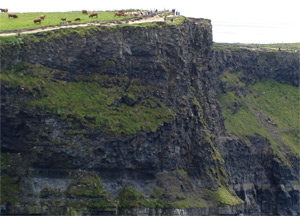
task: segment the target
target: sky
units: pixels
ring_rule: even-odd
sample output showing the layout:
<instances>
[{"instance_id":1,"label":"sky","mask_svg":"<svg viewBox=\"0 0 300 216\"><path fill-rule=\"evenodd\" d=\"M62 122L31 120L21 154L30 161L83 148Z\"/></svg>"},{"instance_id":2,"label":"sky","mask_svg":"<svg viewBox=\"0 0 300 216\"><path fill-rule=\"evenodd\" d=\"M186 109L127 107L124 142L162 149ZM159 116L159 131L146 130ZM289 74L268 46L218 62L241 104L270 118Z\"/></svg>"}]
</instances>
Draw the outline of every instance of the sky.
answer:
<instances>
[{"instance_id":1,"label":"sky","mask_svg":"<svg viewBox=\"0 0 300 216\"><path fill-rule=\"evenodd\" d=\"M174 8L186 17L205 18L212 20L213 30L213 41L217 42L242 43L285 43L300 42L300 0L179 0L124 0L107 0L103 1L99 0L49 0L45 1L37 0L1 0L0 7L9 9L9 12L51 12L80 11L84 9L92 11L107 10L132 9L156 9L161 10L165 9L170 10Z\"/></svg>"}]
</instances>

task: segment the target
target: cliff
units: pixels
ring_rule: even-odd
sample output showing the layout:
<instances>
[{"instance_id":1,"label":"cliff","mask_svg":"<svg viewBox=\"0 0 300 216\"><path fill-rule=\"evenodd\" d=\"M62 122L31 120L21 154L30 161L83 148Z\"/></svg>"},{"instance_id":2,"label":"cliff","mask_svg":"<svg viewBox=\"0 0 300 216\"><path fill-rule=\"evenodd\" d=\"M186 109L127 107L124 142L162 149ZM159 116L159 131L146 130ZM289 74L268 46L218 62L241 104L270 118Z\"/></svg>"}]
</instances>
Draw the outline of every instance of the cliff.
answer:
<instances>
[{"instance_id":1,"label":"cliff","mask_svg":"<svg viewBox=\"0 0 300 216\"><path fill-rule=\"evenodd\" d=\"M299 122L298 118L299 112L299 54L290 52L266 51L260 49L238 48L234 45L215 44L214 49L214 57L212 63L214 70L218 75L215 85L218 86L218 100L221 104L227 136L218 138L227 140L223 142L218 142L218 149L225 161L229 178L229 183L233 184L236 192L245 202L245 213L249 214L276 215L296 215L300 213L298 205L299 199Z\"/></svg>"},{"instance_id":2,"label":"cliff","mask_svg":"<svg viewBox=\"0 0 300 216\"><path fill-rule=\"evenodd\" d=\"M277 81L294 85L286 87L293 95L286 101L290 107L294 105L294 92L297 85L299 63L295 54L254 52L246 50L213 50L211 25L208 20L186 19L175 25L160 23L139 26L93 27L58 30L19 37L1 38L1 180L3 214L117 214L160 215L162 214L217 215L246 213L251 214L299 214L297 207L299 203L298 164L299 154L295 134L295 121L288 125L268 115L270 123L276 121L278 128L287 129L288 133L278 131L274 136L271 129L258 122L262 130L249 133L238 131L228 119L235 119L241 108L265 121L266 116L260 117L259 103L246 97L258 91L255 85L264 82L282 86ZM253 102L253 112L246 107ZM228 99L228 95L237 95Z\"/></svg>"}]
</instances>

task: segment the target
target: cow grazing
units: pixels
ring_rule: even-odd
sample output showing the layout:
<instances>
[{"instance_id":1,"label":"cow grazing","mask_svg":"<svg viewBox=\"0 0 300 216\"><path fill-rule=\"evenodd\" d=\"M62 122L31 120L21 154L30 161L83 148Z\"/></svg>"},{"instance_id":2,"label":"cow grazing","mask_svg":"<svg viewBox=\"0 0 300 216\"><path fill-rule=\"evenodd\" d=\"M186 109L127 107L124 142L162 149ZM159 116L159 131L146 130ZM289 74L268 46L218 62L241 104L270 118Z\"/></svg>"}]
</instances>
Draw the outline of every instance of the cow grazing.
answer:
<instances>
[{"instance_id":1,"label":"cow grazing","mask_svg":"<svg viewBox=\"0 0 300 216\"><path fill-rule=\"evenodd\" d=\"M82 14L84 14L88 15L88 11L86 10L82 10Z\"/></svg>"},{"instance_id":2,"label":"cow grazing","mask_svg":"<svg viewBox=\"0 0 300 216\"><path fill-rule=\"evenodd\" d=\"M39 17L38 19L34 19L33 22L36 23L40 23L41 25L41 19Z\"/></svg>"},{"instance_id":3,"label":"cow grazing","mask_svg":"<svg viewBox=\"0 0 300 216\"><path fill-rule=\"evenodd\" d=\"M2 13L3 12L8 12L8 9L0 9Z\"/></svg>"},{"instance_id":4,"label":"cow grazing","mask_svg":"<svg viewBox=\"0 0 300 216\"><path fill-rule=\"evenodd\" d=\"M69 20L68 19L67 24L72 23L72 22L73 21Z\"/></svg>"},{"instance_id":5,"label":"cow grazing","mask_svg":"<svg viewBox=\"0 0 300 216\"><path fill-rule=\"evenodd\" d=\"M66 18L61 18L62 21L66 21Z\"/></svg>"},{"instance_id":6,"label":"cow grazing","mask_svg":"<svg viewBox=\"0 0 300 216\"><path fill-rule=\"evenodd\" d=\"M115 12L114 15L114 17L119 16L120 17L121 16L125 16L125 13L122 11L118 11L120 12Z\"/></svg>"},{"instance_id":7,"label":"cow grazing","mask_svg":"<svg viewBox=\"0 0 300 216\"><path fill-rule=\"evenodd\" d=\"M43 20L45 19L46 15L40 15L40 19Z\"/></svg>"},{"instance_id":8,"label":"cow grazing","mask_svg":"<svg viewBox=\"0 0 300 216\"><path fill-rule=\"evenodd\" d=\"M17 18L19 17L15 14L8 14L8 18L12 17L13 18Z\"/></svg>"},{"instance_id":9,"label":"cow grazing","mask_svg":"<svg viewBox=\"0 0 300 216\"><path fill-rule=\"evenodd\" d=\"M80 18L77 18L73 21L80 21Z\"/></svg>"},{"instance_id":10,"label":"cow grazing","mask_svg":"<svg viewBox=\"0 0 300 216\"><path fill-rule=\"evenodd\" d=\"M91 13L89 16L89 18L93 18L94 16L98 18L98 13Z\"/></svg>"}]
</instances>

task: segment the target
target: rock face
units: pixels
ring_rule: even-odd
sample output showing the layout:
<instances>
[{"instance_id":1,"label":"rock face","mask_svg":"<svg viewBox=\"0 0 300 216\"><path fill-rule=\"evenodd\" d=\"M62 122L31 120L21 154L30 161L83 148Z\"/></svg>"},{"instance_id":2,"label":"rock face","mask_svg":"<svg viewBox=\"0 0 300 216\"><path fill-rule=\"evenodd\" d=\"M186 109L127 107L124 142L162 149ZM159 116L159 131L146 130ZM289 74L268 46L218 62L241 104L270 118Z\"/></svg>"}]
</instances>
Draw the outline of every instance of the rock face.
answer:
<instances>
[{"instance_id":1,"label":"rock face","mask_svg":"<svg viewBox=\"0 0 300 216\"><path fill-rule=\"evenodd\" d=\"M234 73L238 70L245 74L241 80L245 83L256 82L263 78L269 78L299 86L298 79L296 55L283 53L279 55L244 51L228 52L212 49L212 34L210 22L206 20L186 20L177 25L157 24L148 26L94 27L52 31L12 39L1 46L1 149L2 181L1 186L4 196L1 201L3 214L115 214L160 215L164 214L183 215L233 215L241 213L260 215L268 214L299 215L299 179L297 157L288 157L286 165L277 159L268 139L261 136L248 138L252 145L248 145L243 139L226 132L219 97L228 90L220 78L224 71ZM246 92L245 87L233 89L242 92Z\"/></svg>"},{"instance_id":2,"label":"rock face","mask_svg":"<svg viewBox=\"0 0 300 216\"><path fill-rule=\"evenodd\" d=\"M273 79L282 83L287 83L295 86L299 86L299 54L291 52L267 51L263 51L259 49L236 48L236 46L224 45L221 44L214 47L214 56L212 65L219 74L225 71L236 72L243 72L244 77L242 81L248 83L254 83L264 78L269 78Z\"/></svg>"},{"instance_id":3,"label":"rock face","mask_svg":"<svg viewBox=\"0 0 300 216\"><path fill-rule=\"evenodd\" d=\"M225 119L225 125L229 133L236 129L235 134L219 137L222 141L218 142L218 149L225 161L230 184L232 184L239 197L245 201L245 214L278 215L299 215L299 166L299 139L297 132L289 136L294 137L295 151L288 147L282 137L280 130L288 131L287 127L282 125L279 115L280 111L275 114L270 110L279 110L285 107L286 110L281 118L291 123L288 112L299 113L298 109L299 105L298 97L299 87L299 55L293 53L269 52L239 48L228 46L224 49L217 45L214 51L213 66L215 71L219 75L215 85L219 86L219 100L222 106L222 112ZM284 105L285 101L280 98L281 91L286 87L293 89L295 96L295 105ZM284 92L282 97L290 100L292 96L291 92ZM243 120L239 122L231 122L235 116L242 116ZM253 130L253 126L257 127L252 135L249 131ZM268 83L272 83L270 92ZM243 122L247 131L243 131ZM248 117L254 118L249 122ZM252 115L240 114L244 112ZM277 102L272 101L273 96ZM254 119L257 123L250 122ZM256 89L258 85L263 87ZM291 128L297 128L294 124ZM258 99L263 96L263 100ZM241 130L237 131L238 126Z\"/></svg>"}]
</instances>

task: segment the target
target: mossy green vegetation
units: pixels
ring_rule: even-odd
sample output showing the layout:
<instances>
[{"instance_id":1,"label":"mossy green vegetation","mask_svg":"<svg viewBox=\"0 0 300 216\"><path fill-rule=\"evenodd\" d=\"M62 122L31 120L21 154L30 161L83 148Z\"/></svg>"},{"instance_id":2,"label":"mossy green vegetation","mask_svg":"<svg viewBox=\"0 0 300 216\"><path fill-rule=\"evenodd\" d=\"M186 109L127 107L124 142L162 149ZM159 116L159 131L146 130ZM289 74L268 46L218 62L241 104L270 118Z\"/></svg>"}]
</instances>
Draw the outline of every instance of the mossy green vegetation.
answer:
<instances>
[{"instance_id":1,"label":"mossy green vegetation","mask_svg":"<svg viewBox=\"0 0 300 216\"><path fill-rule=\"evenodd\" d=\"M57 76L64 77L66 72L50 69L37 65L23 64L22 66L18 65L2 72L1 77L2 84L8 86L21 89L32 93L33 98L22 105L26 106L44 109L58 115L63 119L71 122L78 121L87 128L94 129L102 129L104 133L115 136L135 134L138 131L153 132L165 122L171 121L174 116L173 112L167 107L157 98L150 94L156 88L149 86L139 85L131 83L127 89L125 87L125 81L130 82L127 78L121 77L110 77L98 74L92 75L91 79L86 78L86 81L68 82L60 79L56 79ZM112 83L120 83L116 85Z\"/></svg>"},{"instance_id":2,"label":"mossy green vegetation","mask_svg":"<svg viewBox=\"0 0 300 216\"><path fill-rule=\"evenodd\" d=\"M102 209L116 207L116 204L105 190L104 190L100 179L96 173L88 173L77 178L69 185L66 193L68 198L69 198L68 203L69 206L75 209L80 209L84 207L89 208L98 208Z\"/></svg>"},{"instance_id":3,"label":"mossy green vegetation","mask_svg":"<svg viewBox=\"0 0 300 216\"><path fill-rule=\"evenodd\" d=\"M122 208L130 208L147 207L152 207L150 202L145 199L143 195L143 194L138 191L133 187L129 186L125 187L121 190L119 195L117 199L119 200L119 207Z\"/></svg>"},{"instance_id":4,"label":"mossy green vegetation","mask_svg":"<svg viewBox=\"0 0 300 216\"><path fill-rule=\"evenodd\" d=\"M243 88L245 87L245 83L241 82L239 79L238 74L233 75L233 74L230 73L225 71L220 75L220 79L223 84L224 84L227 91L230 90L234 90L238 88Z\"/></svg>"},{"instance_id":5,"label":"mossy green vegetation","mask_svg":"<svg viewBox=\"0 0 300 216\"><path fill-rule=\"evenodd\" d=\"M18 37L16 36L2 36L4 37L0 37L0 46L9 45L14 45L18 43Z\"/></svg>"},{"instance_id":6,"label":"mossy green vegetation","mask_svg":"<svg viewBox=\"0 0 300 216\"><path fill-rule=\"evenodd\" d=\"M68 28L58 29L50 31L40 32L37 34L22 34L19 36L1 36L0 39L0 46L4 46L3 47L7 46L10 48L12 47L10 46L19 47L21 46L21 44L26 43L31 44L29 43L47 42L52 39L58 40L69 36L72 35L83 37L95 32L96 31L102 31L104 27L102 26L79 26L75 28ZM112 28L106 28L109 29L109 30L114 27L110 27Z\"/></svg>"},{"instance_id":7,"label":"mossy green vegetation","mask_svg":"<svg viewBox=\"0 0 300 216\"><path fill-rule=\"evenodd\" d=\"M9 175L6 172L10 170L11 168L11 158L9 154L1 152L1 159L0 157L1 163L1 173L0 177L1 187L1 198L0 203L2 204L9 203L14 204L19 201L18 200L17 196L20 191L20 189L17 183L17 179L13 178Z\"/></svg>"},{"instance_id":8,"label":"mossy green vegetation","mask_svg":"<svg viewBox=\"0 0 300 216\"><path fill-rule=\"evenodd\" d=\"M227 174L223 166L224 162L224 160L221 155L213 144L210 131L207 124L204 119L203 113L203 109L200 104L196 97L194 95L193 100L193 104L202 115L199 116L198 119L203 128L202 141L202 145L206 146L210 146L211 150L210 157L212 159L212 163L211 167L206 167L205 172L207 177L212 181L218 183L216 184L220 186L222 185L227 186L228 182L227 181ZM193 92L195 91L191 89L192 93Z\"/></svg>"},{"instance_id":9,"label":"mossy green vegetation","mask_svg":"<svg viewBox=\"0 0 300 216\"><path fill-rule=\"evenodd\" d=\"M255 83L254 85L241 83L238 78L238 74L226 74L221 76L221 80L226 87L226 93L221 95L220 100L222 107L222 112L225 119L225 126L229 134L237 136L251 146L251 137L255 137L259 136L269 140L273 150L283 163L288 164L289 157L300 157L299 133L299 87L280 83L271 79L265 79Z\"/></svg>"},{"instance_id":10,"label":"mossy green vegetation","mask_svg":"<svg viewBox=\"0 0 300 216\"><path fill-rule=\"evenodd\" d=\"M174 202L169 205L172 208L181 209L198 208L204 208L209 206L208 202L204 200L204 199L200 197L195 194L194 194L191 196L185 197L180 199L180 200Z\"/></svg>"},{"instance_id":11,"label":"mossy green vegetation","mask_svg":"<svg viewBox=\"0 0 300 216\"><path fill-rule=\"evenodd\" d=\"M81 216L82 215L82 211L81 210L77 210L77 211L72 207L68 207L67 210L67 215L74 216Z\"/></svg>"},{"instance_id":12,"label":"mossy green vegetation","mask_svg":"<svg viewBox=\"0 0 300 216\"><path fill-rule=\"evenodd\" d=\"M217 186L216 190L201 189L201 191L195 191L186 172L180 169L175 169L177 170L162 173L158 176L157 180L158 186L154 187L154 188L150 197L150 201L155 207L160 208L177 208L181 209L194 208L202 208L210 206L212 202L216 206L230 206L242 204L243 202L240 198L236 196L235 192L229 188L226 184ZM225 172L224 170L220 172Z\"/></svg>"},{"instance_id":13,"label":"mossy green vegetation","mask_svg":"<svg viewBox=\"0 0 300 216\"><path fill-rule=\"evenodd\" d=\"M206 190L207 198L213 201L215 205L220 206L231 206L238 205L244 203L238 196L236 196L234 192L228 189L223 186L220 186L217 191Z\"/></svg>"},{"instance_id":14,"label":"mossy green vegetation","mask_svg":"<svg viewBox=\"0 0 300 216\"><path fill-rule=\"evenodd\" d=\"M3 171L9 169L11 160L10 155L7 153L5 153L1 152L1 159L0 157L1 165L1 170Z\"/></svg>"},{"instance_id":15,"label":"mossy green vegetation","mask_svg":"<svg viewBox=\"0 0 300 216\"><path fill-rule=\"evenodd\" d=\"M206 174L206 176L209 177L212 182L216 182L218 186L227 186L228 184L227 178L227 174L223 166L224 162L224 160L221 155L215 147L211 139L211 135L207 127L207 125L204 130L204 137L202 142L206 145L208 144L211 148L212 150L210 154L210 158L212 159L212 163L210 167L206 169L205 168Z\"/></svg>"},{"instance_id":16,"label":"mossy green vegetation","mask_svg":"<svg viewBox=\"0 0 300 216\"><path fill-rule=\"evenodd\" d=\"M157 208L178 208L182 209L191 208L201 208L206 207L210 204L202 198L201 194L196 193L193 188L192 184L185 170L177 169L173 171L167 171L160 173L157 177L157 186L153 188L153 190L150 196L150 203Z\"/></svg>"},{"instance_id":17,"label":"mossy green vegetation","mask_svg":"<svg viewBox=\"0 0 300 216\"><path fill-rule=\"evenodd\" d=\"M17 184L17 180L13 178L6 174L2 174L0 175L1 187L1 198L0 203L2 204L9 203L14 204L18 202L18 200L17 196L20 191L20 189L18 185Z\"/></svg>"},{"instance_id":18,"label":"mossy green vegetation","mask_svg":"<svg viewBox=\"0 0 300 216\"><path fill-rule=\"evenodd\" d=\"M48 199L55 198L62 198L62 194L59 189L53 189L45 187L46 188L43 188L40 192L39 197L40 195L40 198Z\"/></svg>"},{"instance_id":19,"label":"mossy green vegetation","mask_svg":"<svg viewBox=\"0 0 300 216\"><path fill-rule=\"evenodd\" d=\"M96 174L92 173L94 174L85 175L80 177L72 182L69 186L67 192L68 197L73 198L83 197L92 198L96 198L102 195L103 191L103 188L99 178Z\"/></svg>"}]
</instances>

